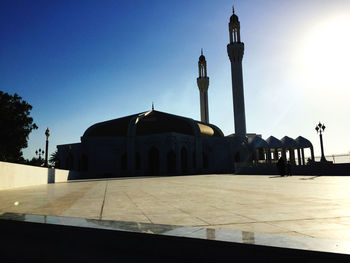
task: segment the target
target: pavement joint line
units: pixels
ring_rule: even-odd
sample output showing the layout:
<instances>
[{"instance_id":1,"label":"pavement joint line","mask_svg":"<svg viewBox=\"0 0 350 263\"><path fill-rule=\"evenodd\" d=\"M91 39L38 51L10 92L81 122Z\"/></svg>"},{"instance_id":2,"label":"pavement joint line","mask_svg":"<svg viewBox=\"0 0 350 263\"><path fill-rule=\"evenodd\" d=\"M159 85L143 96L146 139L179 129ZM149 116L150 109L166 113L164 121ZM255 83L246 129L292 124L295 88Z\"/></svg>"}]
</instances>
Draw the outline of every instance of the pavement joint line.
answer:
<instances>
[{"instance_id":1,"label":"pavement joint line","mask_svg":"<svg viewBox=\"0 0 350 263\"><path fill-rule=\"evenodd\" d=\"M142 208L139 207L131 198L125 191L124 193L128 198L134 205L135 206L141 211L144 216L148 219L151 224L154 224L152 221L145 213L142 209Z\"/></svg>"},{"instance_id":2,"label":"pavement joint line","mask_svg":"<svg viewBox=\"0 0 350 263\"><path fill-rule=\"evenodd\" d=\"M297 231L292 231L294 230L290 231L293 233L297 233L299 235L306 236L311 238L315 238L316 237L308 234L302 233L301 233Z\"/></svg>"},{"instance_id":3,"label":"pavement joint line","mask_svg":"<svg viewBox=\"0 0 350 263\"><path fill-rule=\"evenodd\" d=\"M107 193L108 181L106 181L105 189L104 194L104 196L100 212L99 218L101 221L103 212L105 202L106 194Z\"/></svg>"},{"instance_id":4,"label":"pavement joint line","mask_svg":"<svg viewBox=\"0 0 350 263\"><path fill-rule=\"evenodd\" d=\"M254 218L249 217L244 215L242 215L238 213L232 212L229 210L228 210L229 212L235 214L233 215L238 215L238 216L246 218L250 220L254 220L255 222L258 221ZM211 205L209 206L212 207L212 208L224 211L228 211L227 210L222 208Z\"/></svg>"},{"instance_id":5,"label":"pavement joint line","mask_svg":"<svg viewBox=\"0 0 350 263\"><path fill-rule=\"evenodd\" d=\"M265 221L259 221L259 223L270 223L287 222L304 221L322 220L335 219L339 217L336 217L332 218L314 218L302 219L298 219L282 220L275 220L269 221L271 220Z\"/></svg>"},{"instance_id":6,"label":"pavement joint line","mask_svg":"<svg viewBox=\"0 0 350 263\"><path fill-rule=\"evenodd\" d=\"M270 223L281 222L288 222L310 220L310 221L315 220L329 219L344 218L342 217L332 217L328 218L314 218L302 219L298 219L284 220L262 221L257 220L246 222L241 222L225 223L221 223L209 224L212 225L216 225L221 226L228 225L245 224L260 223L264 223L269 224L275 227L279 227L279 228L288 230L289 231L299 233L299 232L278 226L272 224ZM203 225L195 225L198 226L205 226Z\"/></svg>"},{"instance_id":7,"label":"pavement joint line","mask_svg":"<svg viewBox=\"0 0 350 263\"><path fill-rule=\"evenodd\" d=\"M178 210L185 214L189 215L189 216L197 219L203 222L208 225L212 225L208 222L207 222L203 219L199 217L195 216L190 213L186 212L186 211L181 209L166 202L159 199L156 199L152 194L148 193L147 194L151 196L152 196L152 197L160 202L164 203L164 204L168 205L168 206Z\"/></svg>"},{"instance_id":8,"label":"pavement joint line","mask_svg":"<svg viewBox=\"0 0 350 263\"><path fill-rule=\"evenodd\" d=\"M286 227L283 227L272 224L274 223L268 222L263 222L266 224L282 230L293 231L293 230ZM296 231L294 230L294 232L298 232Z\"/></svg>"},{"instance_id":9,"label":"pavement joint line","mask_svg":"<svg viewBox=\"0 0 350 263\"><path fill-rule=\"evenodd\" d=\"M305 221L320 220L337 219L343 218L346 217L350 217L350 216L340 216L336 217L330 217L314 218L306 218L296 219L280 220L272 220L258 221L262 223L275 222L281 222L298 221Z\"/></svg>"}]
</instances>

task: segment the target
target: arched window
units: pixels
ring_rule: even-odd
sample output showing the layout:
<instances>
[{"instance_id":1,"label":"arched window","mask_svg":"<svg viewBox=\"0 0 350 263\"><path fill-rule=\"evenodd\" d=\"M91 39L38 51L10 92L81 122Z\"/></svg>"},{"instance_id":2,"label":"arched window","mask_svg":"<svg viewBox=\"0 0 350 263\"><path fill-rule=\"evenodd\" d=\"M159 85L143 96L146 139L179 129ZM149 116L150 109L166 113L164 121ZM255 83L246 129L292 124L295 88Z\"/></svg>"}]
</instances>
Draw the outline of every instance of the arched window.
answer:
<instances>
[{"instance_id":1,"label":"arched window","mask_svg":"<svg viewBox=\"0 0 350 263\"><path fill-rule=\"evenodd\" d=\"M196 168L196 155L194 151L193 154L193 167Z\"/></svg>"},{"instance_id":2,"label":"arched window","mask_svg":"<svg viewBox=\"0 0 350 263\"><path fill-rule=\"evenodd\" d=\"M204 169L208 169L209 165L208 157L206 153L203 153L203 167Z\"/></svg>"},{"instance_id":3,"label":"arched window","mask_svg":"<svg viewBox=\"0 0 350 263\"><path fill-rule=\"evenodd\" d=\"M158 176L159 174L159 151L157 148L153 147L149 150L148 155L148 162L149 174L154 176Z\"/></svg>"},{"instance_id":4,"label":"arched window","mask_svg":"<svg viewBox=\"0 0 350 263\"><path fill-rule=\"evenodd\" d=\"M235 155L234 159L236 163L239 163L241 159L240 157L240 153L238 151Z\"/></svg>"},{"instance_id":5,"label":"arched window","mask_svg":"<svg viewBox=\"0 0 350 263\"><path fill-rule=\"evenodd\" d=\"M139 170L141 167L141 158L139 152L136 152L135 155L135 164L136 170Z\"/></svg>"},{"instance_id":6,"label":"arched window","mask_svg":"<svg viewBox=\"0 0 350 263\"><path fill-rule=\"evenodd\" d=\"M121 168L122 170L126 170L127 168L127 155L125 152L121 157Z\"/></svg>"},{"instance_id":7,"label":"arched window","mask_svg":"<svg viewBox=\"0 0 350 263\"><path fill-rule=\"evenodd\" d=\"M181 152L181 170L182 174L186 174L188 171L188 164L187 155L187 151L185 147L182 147Z\"/></svg>"},{"instance_id":8,"label":"arched window","mask_svg":"<svg viewBox=\"0 0 350 263\"><path fill-rule=\"evenodd\" d=\"M167 172L170 173L176 172L176 155L174 151L172 150L168 152L167 157Z\"/></svg>"},{"instance_id":9,"label":"arched window","mask_svg":"<svg viewBox=\"0 0 350 263\"><path fill-rule=\"evenodd\" d=\"M82 156L82 168L81 166L82 170L83 171L87 171L88 169L88 158L84 153Z\"/></svg>"},{"instance_id":10,"label":"arched window","mask_svg":"<svg viewBox=\"0 0 350 263\"><path fill-rule=\"evenodd\" d=\"M67 166L68 170L73 170L74 168L74 158L72 154L70 152L68 159L67 163L68 161L68 168Z\"/></svg>"}]
</instances>

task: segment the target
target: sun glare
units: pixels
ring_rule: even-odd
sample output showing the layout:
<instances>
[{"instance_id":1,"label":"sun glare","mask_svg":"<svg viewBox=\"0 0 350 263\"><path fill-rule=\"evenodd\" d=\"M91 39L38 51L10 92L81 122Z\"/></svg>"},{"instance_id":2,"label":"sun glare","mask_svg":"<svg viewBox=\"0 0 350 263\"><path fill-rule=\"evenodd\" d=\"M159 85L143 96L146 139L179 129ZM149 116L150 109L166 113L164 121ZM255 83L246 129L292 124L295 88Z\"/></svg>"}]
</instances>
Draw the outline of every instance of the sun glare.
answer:
<instances>
[{"instance_id":1,"label":"sun glare","mask_svg":"<svg viewBox=\"0 0 350 263\"><path fill-rule=\"evenodd\" d=\"M297 51L297 69L303 82L307 85L308 90L312 92L316 89L320 89L335 92L340 92L350 94L350 36L349 32L350 26L350 14L345 15L339 15L327 18L314 24L309 27L305 28L304 37L302 38Z\"/></svg>"}]
</instances>

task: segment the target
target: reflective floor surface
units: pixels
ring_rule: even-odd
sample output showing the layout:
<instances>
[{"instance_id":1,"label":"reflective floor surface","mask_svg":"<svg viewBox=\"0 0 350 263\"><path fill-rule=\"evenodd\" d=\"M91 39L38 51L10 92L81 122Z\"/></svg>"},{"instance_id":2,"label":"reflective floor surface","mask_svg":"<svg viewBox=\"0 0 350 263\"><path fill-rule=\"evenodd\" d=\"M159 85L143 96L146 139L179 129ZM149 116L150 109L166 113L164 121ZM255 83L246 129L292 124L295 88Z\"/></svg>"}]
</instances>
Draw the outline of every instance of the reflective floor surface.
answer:
<instances>
[{"instance_id":1,"label":"reflective floor surface","mask_svg":"<svg viewBox=\"0 0 350 263\"><path fill-rule=\"evenodd\" d=\"M39 223L75 226L102 229L137 232L152 234L175 236L203 239L241 243L287 248L346 254L350 255L350 241L330 240L311 238L267 234L241 231L220 229L211 229L200 227L178 226L146 223L103 220L77 218L49 216L43 215L34 215L10 213L6 213L0 216L0 220L3 219Z\"/></svg>"},{"instance_id":2,"label":"reflective floor surface","mask_svg":"<svg viewBox=\"0 0 350 263\"><path fill-rule=\"evenodd\" d=\"M89 220L107 220L129 222L128 225L162 225L187 227L198 227L199 234L206 235L215 228L215 236L225 235L220 230L236 230L240 233L254 233L254 241L259 240L259 233L274 234L291 238L304 237L350 241L350 176L324 176L320 177L306 176L279 177L273 176L241 176L240 175L207 175L149 178L128 178L104 180L80 181L17 188L0 191L0 214L8 213L35 214L53 216L85 218ZM244 234L244 239L249 240L248 235Z\"/></svg>"}]
</instances>

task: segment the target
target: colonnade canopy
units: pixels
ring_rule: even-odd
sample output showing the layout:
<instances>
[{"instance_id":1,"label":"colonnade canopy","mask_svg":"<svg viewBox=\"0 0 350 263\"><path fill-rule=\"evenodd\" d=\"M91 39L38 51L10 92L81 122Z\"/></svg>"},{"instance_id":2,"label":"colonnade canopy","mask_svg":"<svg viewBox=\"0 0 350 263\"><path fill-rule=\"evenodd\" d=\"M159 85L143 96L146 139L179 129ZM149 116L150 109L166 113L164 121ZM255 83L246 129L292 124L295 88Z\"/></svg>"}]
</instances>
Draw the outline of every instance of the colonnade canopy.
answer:
<instances>
[{"instance_id":1,"label":"colonnade canopy","mask_svg":"<svg viewBox=\"0 0 350 263\"><path fill-rule=\"evenodd\" d=\"M304 137L300 136L295 139L285 136L280 140L273 136L271 136L266 139L266 143L269 144L267 148L278 149L286 148L291 149L311 148L313 147L312 143Z\"/></svg>"},{"instance_id":2,"label":"colonnade canopy","mask_svg":"<svg viewBox=\"0 0 350 263\"><path fill-rule=\"evenodd\" d=\"M312 143L308 140L305 138L301 136L297 137L295 140L287 136L285 136L280 140L272 136L269 137L266 141L259 136L256 136L252 137L248 137L248 144L250 147L255 149L260 148L264 148L266 149L271 148L275 149L286 148L298 149L299 148L308 148L312 147Z\"/></svg>"},{"instance_id":3,"label":"colonnade canopy","mask_svg":"<svg viewBox=\"0 0 350 263\"><path fill-rule=\"evenodd\" d=\"M269 148L278 149L283 147L283 146L280 140L273 136L271 136L266 139L267 144L268 142Z\"/></svg>"},{"instance_id":4,"label":"colonnade canopy","mask_svg":"<svg viewBox=\"0 0 350 263\"><path fill-rule=\"evenodd\" d=\"M248 137L248 144L250 147L255 149L260 148L270 148L268 143L263 139L259 136L256 136L252 137Z\"/></svg>"},{"instance_id":5,"label":"colonnade canopy","mask_svg":"<svg viewBox=\"0 0 350 263\"><path fill-rule=\"evenodd\" d=\"M287 136L285 136L281 139L282 145L285 148L291 148L295 149L299 147L298 146L297 142L293 139Z\"/></svg>"},{"instance_id":6,"label":"colonnade canopy","mask_svg":"<svg viewBox=\"0 0 350 263\"><path fill-rule=\"evenodd\" d=\"M224 136L221 130L214 125L204 123L188 118L153 110L136 114L120 118L98 123L93 125L86 130L83 137L102 136L128 136L128 134L130 127L134 127L136 136L165 133L169 133L171 132L195 136L197 135L202 136L207 136L222 137Z\"/></svg>"},{"instance_id":7,"label":"colonnade canopy","mask_svg":"<svg viewBox=\"0 0 350 263\"><path fill-rule=\"evenodd\" d=\"M311 142L305 138L301 136L297 137L295 140L297 143L299 148L312 148L313 146Z\"/></svg>"}]
</instances>

